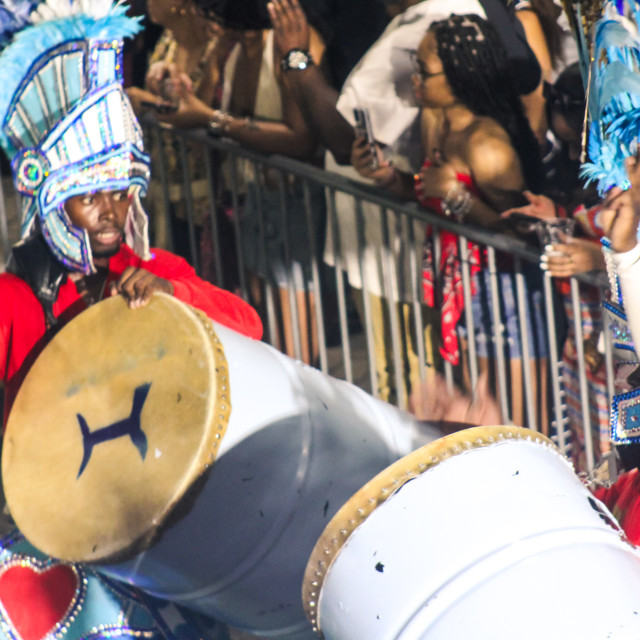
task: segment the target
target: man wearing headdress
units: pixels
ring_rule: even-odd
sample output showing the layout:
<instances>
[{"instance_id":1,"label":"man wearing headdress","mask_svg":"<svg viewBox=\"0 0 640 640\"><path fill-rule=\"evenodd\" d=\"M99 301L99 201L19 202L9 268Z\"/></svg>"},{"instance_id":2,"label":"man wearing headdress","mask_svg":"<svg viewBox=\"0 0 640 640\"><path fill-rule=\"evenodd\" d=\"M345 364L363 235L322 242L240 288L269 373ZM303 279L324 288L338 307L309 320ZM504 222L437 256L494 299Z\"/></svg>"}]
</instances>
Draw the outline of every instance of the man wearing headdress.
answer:
<instances>
[{"instance_id":1,"label":"man wearing headdress","mask_svg":"<svg viewBox=\"0 0 640 640\"><path fill-rule=\"evenodd\" d=\"M83 13L41 22L19 32L0 55L0 80L5 90L0 98L0 143L12 162L15 184L22 197L22 242L13 248L6 274L0 275L0 298L4 301L0 315L0 368L7 392L5 415L28 367L55 330L91 304L115 293L121 293L133 308L147 302L154 291L162 291L196 307L220 323L254 338L261 337L261 324L254 310L237 297L201 280L184 260L160 249L148 249L147 218L139 200L149 183L149 159L143 150L142 133L120 82L121 39L117 39L136 31L137 24L107 3L93 3L94 17ZM36 20L50 8L46 3L35 14Z\"/></svg>"},{"instance_id":2,"label":"man wearing headdress","mask_svg":"<svg viewBox=\"0 0 640 640\"><path fill-rule=\"evenodd\" d=\"M138 32L138 21L125 16L126 7L108 0L49 0L39 5L27 2L0 3L0 144L11 161L16 188L21 195L23 240L13 248L6 273L0 275L0 371L6 390L5 419L27 370L55 331L90 305L106 297L121 293L132 308L146 304L154 292L165 292L203 311L214 320L253 338L261 338L262 326L256 312L242 300L199 279L187 262L165 251L149 248L146 215L139 201L149 182L149 157L144 153L141 130L122 86L122 39ZM86 567L59 563L32 548L17 531L0 540L0 638L32 640L64 633L66 638L125 636L161 640L169 630L157 610L171 605L150 604L147 597L105 580ZM212 638L223 638L214 622L206 633ZM189 624L175 611L171 615L179 628Z\"/></svg>"}]
</instances>

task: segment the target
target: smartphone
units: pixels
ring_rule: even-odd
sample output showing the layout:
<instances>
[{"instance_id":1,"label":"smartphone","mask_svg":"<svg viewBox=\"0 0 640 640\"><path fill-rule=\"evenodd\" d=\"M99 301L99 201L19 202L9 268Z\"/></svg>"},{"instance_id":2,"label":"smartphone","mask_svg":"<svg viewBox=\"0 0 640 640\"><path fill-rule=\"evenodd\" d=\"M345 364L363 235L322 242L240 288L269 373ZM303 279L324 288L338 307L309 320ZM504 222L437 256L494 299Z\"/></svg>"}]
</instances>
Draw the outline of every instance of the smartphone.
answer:
<instances>
[{"instance_id":1,"label":"smartphone","mask_svg":"<svg viewBox=\"0 0 640 640\"><path fill-rule=\"evenodd\" d=\"M175 105L169 103L149 101L141 101L140 104L143 108L147 108L152 109L162 115L165 115L176 112L178 107Z\"/></svg>"},{"instance_id":2,"label":"smartphone","mask_svg":"<svg viewBox=\"0 0 640 640\"><path fill-rule=\"evenodd\" d=\"M372 129L370 115L368 109L358 108L354 109L355 126L354 128L357 136L361 136L365 138L371 150L372 154L371 168L375 169L379 168L378 157L376 151L375 141Z\"/></svg>"}]
</instances>

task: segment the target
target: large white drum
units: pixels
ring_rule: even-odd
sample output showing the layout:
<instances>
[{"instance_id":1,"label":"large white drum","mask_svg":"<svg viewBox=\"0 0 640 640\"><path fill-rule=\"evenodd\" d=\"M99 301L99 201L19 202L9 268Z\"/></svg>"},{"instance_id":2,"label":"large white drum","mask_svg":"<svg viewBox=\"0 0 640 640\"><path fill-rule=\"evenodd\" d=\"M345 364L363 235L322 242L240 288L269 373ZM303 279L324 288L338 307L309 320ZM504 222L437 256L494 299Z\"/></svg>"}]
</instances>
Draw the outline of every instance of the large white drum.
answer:
<instances>
[{"instance_id":1,"label":"large white drum","mask_svg":"<svg viewBox=\"0 0 640 640\"><path fill-rule=\"evenodd\" d=\"M2 462L7 501L18 526L35 546L56 558L97 563L105 574L259 635L281 638L315 638L299 597L305 566L317 538L340 506L376 473L437 435L409 417L354 387L291 360L270 347L221 327L169 296L156 295L147 307L130 311L119 296L88 309L58 333L33 366L18 395L8 423Z\"/></svg>"},{"instance_id":2,"label":"large white drum","mask_svg":"<svg viewBox=\"0 0 640 640\"><path fill-rule=\"evenodd\" d=\"M303 598L310 621L326 640L578 640L630 640L640 638L640 552L625 540L613 517L582 484L571 467L549 440L527 429L504 427L477 427L448 436L426 446L390 466L361 489L336 514L317 543L306 570Z\"/></svg>"}]
</instances>

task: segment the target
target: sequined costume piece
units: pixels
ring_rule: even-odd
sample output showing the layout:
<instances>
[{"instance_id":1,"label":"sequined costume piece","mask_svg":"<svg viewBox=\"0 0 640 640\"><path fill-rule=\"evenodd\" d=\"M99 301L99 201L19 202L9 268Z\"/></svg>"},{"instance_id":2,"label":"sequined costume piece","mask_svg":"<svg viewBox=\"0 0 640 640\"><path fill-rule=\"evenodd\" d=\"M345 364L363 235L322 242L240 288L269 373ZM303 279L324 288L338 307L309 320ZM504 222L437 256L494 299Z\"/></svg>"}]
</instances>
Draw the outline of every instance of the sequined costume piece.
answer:
<instances>
[{"instance_id":1,"label":"sequined costume piece","mask_svg":"<svg viewBox=\"0 0 640 640\"><path fill-rule=\"evenodd\" d=\"M31 546L17 530L0 539L0 640L96 640L120 638L134 640L185 640L197 636L214 640L226 638L226 633L216 621L199 619L197 623L190 614L182 611L172 604L155 600L120 583L116 583L96 573L87 565L65 564L44 555Z\"/></svg>"}]
</instances>

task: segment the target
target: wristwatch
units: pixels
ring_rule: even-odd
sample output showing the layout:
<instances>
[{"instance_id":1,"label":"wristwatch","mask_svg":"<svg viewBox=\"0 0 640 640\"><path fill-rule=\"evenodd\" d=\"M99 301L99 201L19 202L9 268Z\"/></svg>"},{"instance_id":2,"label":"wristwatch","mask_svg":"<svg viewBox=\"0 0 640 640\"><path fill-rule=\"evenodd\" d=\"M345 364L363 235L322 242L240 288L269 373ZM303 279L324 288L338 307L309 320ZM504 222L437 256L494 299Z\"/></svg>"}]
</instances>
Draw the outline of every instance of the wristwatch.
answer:
<instances>
[{"instance_id":1,"label":"wristwatch","mask_svg":"<svg viewBox=\"0 0 640 640\"><path fill-rule=\"evenodd\" d=\"M309 51L295 48L289 51L282 59L280 64L283 72L294 70L303 70L315 63Z\"/></svg>"}]
</instances>

